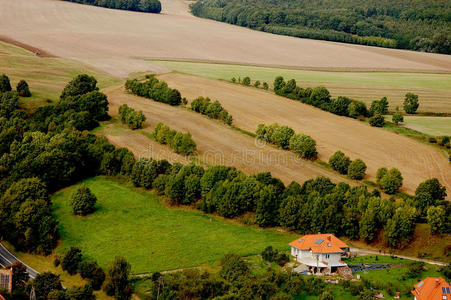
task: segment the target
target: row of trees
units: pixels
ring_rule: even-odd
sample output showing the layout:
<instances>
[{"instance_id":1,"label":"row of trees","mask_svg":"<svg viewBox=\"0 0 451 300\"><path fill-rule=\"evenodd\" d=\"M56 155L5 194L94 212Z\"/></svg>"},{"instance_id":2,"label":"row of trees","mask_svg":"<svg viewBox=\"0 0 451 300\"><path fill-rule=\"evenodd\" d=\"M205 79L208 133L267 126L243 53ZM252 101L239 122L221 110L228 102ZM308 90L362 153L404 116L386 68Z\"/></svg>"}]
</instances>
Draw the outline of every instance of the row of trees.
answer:
<instances>
[{"instance_id":1,"label":"row of trees","mask_svg":"<svg viewBox=\"0 0 451 300\"><path fill-rule=\"evenodd\" d=\"M232 83L237 83L242 84L246 86L250 86L251 84L251 78L247 76L241 80L241 77L237 77L239 78L237 79L234 77L231 78ZM263 83L258 80L256 80L253 85L254 87L259 88L263 88L264 90L268 90L269 88L269 86L267 82L263 82Z\"/></svg>"},{"instance_id":2,"label":"row of trees","mask_svg":"<svg viewBox=\"0 0 451 300\"><path fill-rule=\"evenodd\" d=\"M155 190L168 198L169 202L174 205L192 205L207 213L216 213L229 219L246 215L247 223L255 223L262 227L279 226L304 233L315 232L329 232L339 235L344 235L354 239L362 238L370 242L384 229L386 243L391 247L403 247L412 236L415 224L427 217L428 210L432 208L430 215L439 216L436 220L438 228L437 232L449 232L451 228L451 205L443 200L446 195L444 187L435 179L424 182L418 188L415 196L401 195L404 199L400 202L393 199L381 199L379 191L368 192L366 187L351 187L344 183L334 184L328 178L320 177L305 182L301 185L293 181L287 188L279 179L272 177L270 173L260 173L253 176L247 176L234 168L223 166L214 166L207 169L191 164L184 166L178 163L172 165L164 160L140 159L134 166L131 177L132 181L135 185ZM402 176L395 170L378 171L378 183L386 193L396 192L402 184Z\"/></svg>"},{"instance_id":3,"label":"row of trees","mask_svg":"<svg viewBox=\"0 0 451 300\"><path fill-rule=\"evenodd\" d=\"M192 155L197 151L197 147L195 142L193 141L190 132L186 133L178 132L172 129L168 126L162 123L158 123L155 127L153 134L156 141L162 144L166 144L170 146L175 152L185 155Z\"/></svg>"},{"instance_id":4,"label":"row of trees","mask_svg":"<svg viewBox=\"0 0 451 300\"><path fill-rule=\"evenodd\" d=\"M212 102L209 97L203 98L205 97L199 97L191 102L191 107L193 111L206 115L211 118L218 119L222 120L225 124L231 125L233 120L232 116L228 112L227 110L223 108L219 101Z\"/></svg>"},{"instance_id":5,"label":"row of trees","mask_svg":"<svg viewBox=\"0 0 451 300\"><path fill-rule=\"evenodd\" d=\"M365 177L365 173L367 168L366 164L360 159L356 159L353 161L341 151L336 151L329 159L329 164L333 169L337 171L341 174L346 174L352 179L361 180Z\"/></svg>"},{"instance_id":6,"label":"row of trees","mask_svg":"<svg viewBox=\"0 0 451 300\"><path fill-rule=\"evenodd\" d=\"M130 107L126 104L123 104L119 109L120 118L122 123L128 125L128 127L134 130L134 129L138 129L142 128L142 126L146 118L142 111L137 111Z\"/></svg>"},{"instance_id":7,"label":"row of trees","mask_svg":"<svg viewBox=\"0 0 451 300\"><path fill-rule=\"evenodd\" d=\"M151 13L161 13L161 2L158 0L63 0L66 1L74 2L78 3L91 5L104 7L109 8L125 10L135 11Z\"/></svg>"},{"instance_id":8,"label":"row of trees","mask_svg":"<svg viewBox=\"0 0 451 300\"><path fill-rule=\"evenodd\" d=\"M296 134L293 129L287 126L281 126L275 123L268 126L263 124L259 125L256 131L257 138L262 139L266 141L274 144L284 149L289 149L300 155L303 158L312 159L316 158L317 154L316 147L316 141L309 136L302 134Z\"/></svg>"},{"instance_id":9,"label":"row of trees","mask_svg":"<svg viewBox=\"0 0 451 300\"><path fill-rule=\"evenodd\" d=\"M28 83L24 80L20 80L16 86L16 90L19 96L24 97L29 97L32 95L31 94ZM3 73L0 77L0 93L9 92L13 91L12 90L12 89L9 77L4 74Z\"/></svg>"},{"instance_id":10,"label":"row of trees","mask_svg":"<svg viewBox=\"0 0 451 300\"><path fill-rule=\"evenodd\" d=\"M399 48L430 52L450 54L451 50L450 42L451 36L449 30L451 9L447 0L431 1L423 0L412 2L400 2L371 0L363 2L356 0L335 1L331 0L322 1L294 0L289 2L278 0L265 0L249 1L233 0L225 2L210 0L198 1L191 5L192 13L197 16L273 33L298 37L393 48Z\"/></svg>"},{"instance_id":11,"label":"row of trees","mask_svg":"<svg viewBox=\"0 0 451 300\"><path fill-rule=\"evenodd\" d=\"M152 76L147 76L147 81L141 82L136 79L131 80L127 80L125 86L126 90L131 92L136 95L152 99L156 101L161 102L175 106L180 105L182 102L181 94L178 90L169 88L166 82L158 80L158 79L151 75Z\"/></svg>"},{"instance_id":12,"label":"row of trees","mask_svg":"<svg viewBox=\"0 0 451 300\"><path fill-rule=\"evenodd\" d=\"M3 92L0 99L0 229L4 239L8 240L19 250L36 252L46 254L50 253L54 247L58 238L57 223L52 214L49 193L85 178L101 174L111 175L131 172L131 168L134 164L134 155L126 149L117 149L105 139L80 131L93 128L101 120L108 118L107 110L108 104L106 96L98 91L95 78L85 75L80 75L66 85L62 93L59 101L53 105L38 108L32 116L18 108L18 95L14 92Z\"/></svg>"}]
</instances>

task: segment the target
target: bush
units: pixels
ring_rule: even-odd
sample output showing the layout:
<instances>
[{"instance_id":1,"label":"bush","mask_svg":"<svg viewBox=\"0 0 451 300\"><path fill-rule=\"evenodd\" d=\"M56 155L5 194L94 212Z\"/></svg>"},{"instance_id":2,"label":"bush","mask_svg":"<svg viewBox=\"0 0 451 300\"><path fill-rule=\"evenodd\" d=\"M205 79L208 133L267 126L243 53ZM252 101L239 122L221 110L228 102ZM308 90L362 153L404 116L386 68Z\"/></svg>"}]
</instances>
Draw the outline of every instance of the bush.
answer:
<instances>
[{"instance_id":1,"label":"bush","mask_svg":"<svg viewBox=\"0 0 451 300\"><path fill-rule=\"evenodd\" d=\"M186 133L176 132L175 130L171 130L168 126L162 123L158 123L156 126L153 134L156 140L157 141L162 144L167 144L177 153L185 155L189 155L193 154L197 151L197 147L195 142L193 141L190 133Z\"/></svg>"},{"instance_id":2,"label":"bush","mask_svg":"<svg viewBox=\"0 0 451 300\"><path fill-rule=\"evenodd\" d=\"M263 88L264 90L268 90L269 88L269 86L267 82L263 82Z\"/></svg>"},{"instance_id":3,"label":"bush","mask_svg":"<svg viewBox=\"0 0 451 300\"><path fill-rule=\"evenodd\" d=\"M367 167L365 163L360 159L356 159L349 164L348 171L348 175L351 179L360 180L364 178Z\"/></svg>"},{"instance_id":4,"label":"bush","mask_svg":"<svg viewBox=\"0 0 451 300\"><path fill-rule=\"evenodd\" d=\"M77 273L80 264L82 260L82 257L81 250L75 247L71 247L69 251L65 254L61 263L62 269L66 271L70 274L73 275Z\"/></svg>"},{"instance_id":5,"label":"bush","mask_svg":"<svg viewBox=\"0 0 451 300\"><path fill-rule=\"evenodd\" d=\"M221 119L225 124L231 125L233 119L231 115L223 108L219 101L211 102L210 98L199 97L191 102L191 107L193 111L206 115L211 118L216 119Z\"/></svg>"},{"instance_id":6,"label":"bush","mask_svg":"<svg viewBox=\"0 0 451 300\"><path fill-rule=\"evenodd\" d=\"M377 114L384 115L388 113L388 108L389 104L387 99L388 98L384 97L379 100L374 100L371 105L370 108L369 113L372 117L373 116Z\"/></svg>"},{"instance_id":7,"label":"bush","mask_svg":"<svg viewBox=\"0 0 451 300\"><path fill-rule=\"evenodd\" d=\"M261 84L262 83L258 80L254 83L254 87L259 88L259 87Z\"/></svg>"},{"instance_id":8,"label":"bush","mask_svg":"<svg viewBox=\"0 0 451 300\"><path fill-rule=\"evenodd\" d=\"M12 91L12 90L9 78L4 74L0 76L0 93L2 93Z\"/></svg>"},{"instance_id":9,"label":"bush","mask_svg":"<svg viewBox=\"0 0 451 300\"><path fill-rule=\"evenodd\" d=\"M353 101L349 106L349 116L353 118L357 118L361 116L366 117L368 116L368 111L365 103L358 101Z\"/></svg>"},{"instance_id":10,"label":"bush","mask_svg":"<svg viewBox=\"0 0 451 300\"><path fill-rule=\"evenodd\" d=\"M250 85L251 81L250 77L244 77L242 81L242 84L248 86Z\"/></svg>"},{"instance_id":11,"label":"bush","mask_svg":"<svg viewBox=\"0 0 451 300\"><path fill-rule=\"evenodd\" d=\"M315 88L314 88L310 96L310 100L312 101L314 106L318 106L319 107L322 103L326 103L330 101L330 96L331 98L330 92L324 87L317 87Z\"/></svg>"},{"instance_id":12,"label":"bush","mask_svg":"<svg viewBox=\"0 0 451 300\"><path fill-rule=\"evenodd\" d=\"M446 187L440 184L439 180L436 178L432 178L420 183L415 192L415 195L419 195L425 193L431 196L432 199L437 200L444 200L447 195L446 191Z\"/></svg>"},{"instance_id":13,"label":"bush","mask_svg":"<svg viewBox=\"0 0 451 300\"><path fill-rule=\"evenodd\" d=\"M392 117L392 121L397 125L402 122L404 121L402 113L398 112L395 112Z\"/></svg>"},{"instance_id":14,"label":"bush","mask_svg":"<svg viewBox=\"0 0 451 300\"><path fill-rule=\"evenodd\" d=\"M347 174L348 172L348 168L351 162L351 160L341 151L337 151L330 157L329 162L329 163L333 169L337 171L341 174Z\"/></svg>"},{"instance_id":15,"label":"bush","mask_svg":"<svg viewBox=\"0 0 451 300\"><path fill-rule=\"evenodd\" d=\"M377 173L378 183L381 188L385 193L390 194L395 194L400 188L402 186L403 178L400 171L398 169L394 168L388 170L388 172L386 168L380 168Z\"/></svg>"},{"instance_id":16,"label":"bush","mask_svg":"<svg viewBox=\"0 0 451 300\"><path fill-rule=\"evenodd\" d=\"M314 139L309 136L302 134L296 134L291 137L289 145L289 148L299 155L303 158L316 158L317 154L316 147L316 143Z\"/></svg>"},{"instance_id":17,"label":"bush","mask_svg":"<svg viewBox=\"0 0 451 300\"><path fill-rule=\"evenodd\" d=\"M231 81L232 83L236 83L236 81L237 81L235 77L232 77Z\"/></svg>"},{"instance_id":18,"label":"bush","mask_svg":"<svg viewBox=\"0 0 451 300\"><path fill-rule=\"evenodd\" d=\"M446 219L446 214L445 210L441 207L436 207L432 206L428 208L427 213L427 220L428 224L431 226L431 233L434 234L442 233L444 230Z\"/></svg>"},{"instance_id":19,"label":"bush","mask_svg":"<svg viewBox=\"0 0 451 300\"><path fill-rule=\"evenodd\" d=\"M29 87L27 82L23 80L21 80L17 85L16 89L19 95L19 96L24 97L30 97L31 95L31 91L30 93Z\"/></svg>"},{"instance_id":20,"label":"bush","mask_svg":"<svg viewBox=\"0 0 451 300\"><path fill-rule=\"evenodd\" d=\"M369 119L369 124L374 127L383 127L385 124L385 119L383 115L377 114L375 115Z\"/></svg>"},{"instance_id":21,"label":"bush","mask_svg":"<svg viewBox=\"0 0 451 300\"><path fill-rule=\"evenodd\" d=\"M409 92L409 93L406 94L405 97L403 104L404 109L406 113L411 114L417 113L416 112L419 106L418 95L414 94Z\"/></svg>"},{"instance_id":22,"label":"bush","mask_svg":"<svg viewBox=\"0 0 451 300\"><path fill-rule=\"evenodd\" d=\"M95 195L91 192L89 188L84 185L82 185L74 194L73 192L71 203L73 211L74 214L84 216L93 212L94 212L94 207L97 201L97 199Z\"/></svg>"},{"instance_id":23,"label":"bush","mask_svg":"<svg viewBox=\"0 0 451 300\"><path fill-rule=\"evenodd\" d=\"M149 78L144 82L140 82L136 79L132 80L128 80L125 85L126 90L131 92L136 95L143 97L149 98L159 102L165 103L174 106L180 105L182 102L182 98L180 93L178 90L169 88L166 82L159 80L153 76L149 76Z\"/></svg>"},{"instance_id":24,"label":"bush","mask_svg":"<svg viewBox=\"0 0 451 300\"><path fill-rule=\"evenodd\" d=\"M130 107L126 104L123 104L119 109L120 118L122 123L126 124L130 128L133 130L136 129L142 128L142 126L146 118L142 111L137 111Z\"/></svg>"}]
</instances>

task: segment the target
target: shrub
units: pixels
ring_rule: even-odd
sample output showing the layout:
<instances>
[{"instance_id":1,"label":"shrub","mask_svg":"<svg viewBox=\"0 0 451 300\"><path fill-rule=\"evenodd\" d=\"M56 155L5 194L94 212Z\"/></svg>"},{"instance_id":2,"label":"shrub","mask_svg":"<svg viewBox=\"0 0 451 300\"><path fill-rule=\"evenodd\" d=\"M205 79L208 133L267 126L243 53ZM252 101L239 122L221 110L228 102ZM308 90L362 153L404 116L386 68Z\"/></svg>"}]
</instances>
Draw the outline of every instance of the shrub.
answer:
<instances>
[{"instance_id":1,"label":"shrub","mask_svg":"<svg viewBox=\"0 0 451 300\"><path fill-rule=\"evenodd\" d=\"M73 213L77 215L81 215L84 216L93 212L94 212L94 207L97 201L97 199L95 195L91 192L89 188L84 185L82 185L72 196L71 204L73 209Z\"/></svg>"},{"instance_id":2,"label":"shrub","mask_svg":"<svg viewBox=\"0 0 451 300\"><path fill-rule=\"evenodd\" d=\"M62 269L66 271L70 274L73 275L77 273L80 264L82 260L82 257L81 250L75 247L71 247L67 253L65 255L61 263Z\"/></svg>"},{"instance_id":3,"label":"shrub","mask_svg":"<svg viewBox=\"0 0 451 300\"><path fill-rule=\"evenodd\" d=\"M268 90L269 88L269 86L267 82L263 82L263 88L264 90Z\"/></svg>"},{"instance_id":4,"label":"shrub","mask_svg":"<svg viewBox=\"0 0 451 300\"><path fill-rule=\"evenodd\" d=\"M236 81L237 81L235 77L232 77L231 81L233 82L231 83L236 83Z\"/></svg>"},{"instance_id":5,"label":"shrub","mask_svg":"<svg viewBox=\"0 0 451 300\"><path fill-rule=\"evenodd\" d=\"M397 125L402 122L404 121L402 113L398 112L395 112L392 117L392 121Z\"/></svg>"},{"instance_id":6,"label":"shrub","mask_svg":"<svg viewBox=\"0 0 451 300\"><path fill-rule=\"evenodd\" d=\"M381 188L385 193L390 194L395 194L399 189L402 186L403 178L399 170L395 168L393 168L387 171L387 169L383 168L378 170L378 174L381 177L378 176L378 183ZM384 170L385 169L386 173L382 175L381 175Z\"/></svg>"},{"instance_id":7,"label":"shrub","mask_svg":"<svg viewBox=\"0 0 451 300\"><path fill-rule=\"evenodd\" d=\"M27 82L23 80L21 80L17 85L16 89L19 95L19 96L24 97L30 97L31 95L31 91L30 93L29 87Z\"/></svg>"},{"instance_id":8,"label":"shrub","mask_svg":"<svg viewBox=\"0 0 451 300\"><path fill-rule=\"evenodd\" d=\"M4 74L0 76L0 93L2 93L12 91L12 90L9 78Z\"/></svg>"},{"instance_id":9,"label":"shrub","mask_svg":"<svg viewBox=\"0 0 451 300\"><path fill-rule=\"evenodd\" d=\"M337 171L341 174L347 174L348 172L348 168L351 162L351 160L341 151L337 151L330 157L329 162L329 163L333 169Z\"/></svg>"},{"instance_id":10,"label":"shrub","mask_svg":"<svg viewBox=\"0 0 451 300\"><path fill-rule=\"evenodd\" d=\"M314 88L310 96L310 100L313 102L313 105L318 106L322 105L320 104L325 102L327 102L326 103L330 101L330 96L331 98L330 92L324 87L317 87L315 88Z\"/></svg>"},{"instance_id":11,"label":"shrub","mask_svg":"<svg viewBox=\"0 0 451 300\"><path fill-rule=\"evenodd\" d=\"M162 144L167 144L177 153L185 155L189 155L193 154L197 151L197 147L195 142L193 141L190 133L186 133L176 132L175 130L171 130L168 126L162 123L158 123L155 128L153 134L156 140L157 141Z\"/></svg>"},{"instance_id":12,"label":"shrub","mask_svg":"<svg viewBox=\"0 0 451 300\"><path fill-rule=\"evenodd\" d=\"M335 100L332 101L330 105L330 112L331 112L337 115L345 116L349 116L349 107L352 101L352 100L346 97L344 97L340 96Z\"/></svg>"},{"instance_id":13,"label":"shrub","mask_svg":"<svg viewBox=\"0 0 451 300\"><path fill-rule=\"evenodd\" d=\"M360 159L356 159L349 164L348 171L348 175L351 179L360 180L364 178L367 167L365 163Z\"/></svg>"},{"instance_id":14,"label":"shrub","mask_svg":"<svg viewBox=\"0 0 451 300\"><path fill-rule=\"evenodd\" d=\"M314 139L309 136L302 134L294 134L290 139L289 148L299 155L303 158L316 158L317 154L316 147L316 143Z\"/></svg>"},{"instance_id":15,"label":"shrub","mask_svg":"<svg viewBox=\"0 0 451 300\"><path fill-rule=\"evenodd\" d=\"M377 114L375 115L369 119L369 124L374 127L383 127L385 124L385 119L383 115Z\"/></svg>"},{"instance_id":16,"label":"shrub","mask_svg":"<svg viewBox=\"0 0 451 300\"><path fill-rule=\"evenodd\" d=\"M142 111L137 111L130 107L126 104L123 104L119 109L120 118L122 123L126 124L129 128L134 129L132 130L142 128L142 125L146 118Z\"/></svg>"},{"instance_id":17,"label":"shrub","mask_svg":"<svg viewBox=\"0 0 451 300\"><path fill-rule=\"evenodd\" d=\"M182 98L180 93L178 90L169 88L166 82L159 80L153 76L149 76L149 78L144 82L140 82L136 79L132 80L128 80L125 85L126 90L131 92L136 95L143 97L149 98L159 102L165 103L174 106L180 105L182 102Z\"/></svg>"},{"instance_id":18,"label":"shrub","mask_svg":"<svg viewBox=\"0 0 451 300\"><path fill-rule=\"evenodd\" d=\"M444 231L445 224L446 220L446 214L445 210L441 207L436 207L432 206L428 208L427 213L427 221L428 223L431 227L431 233L434 234L440 233Z\"/></svg>"},{"instance_id":19,"label":"shrub","mask_svg":"<svg viewBox=\"0 0 451 300\"><path fill-rule=\"evenodd\" d=\"M244 77L242 81L242 84L248 86L250 85L251 81L250 77Z\"/></svg>"},{"instance_id":20,"label":"shrub","mask_svg":"<svg viewBox=\"0 0 451 300\"><path fill-rule=\"evenodd\" d=\"M232 125L232 117L222 106L219 101L211 102L210 98L199 97L191 102L191 107L193 111L206 115L211 118L215 119L219 119L228 125Z\"/></svg>"},{"instance_id":21,"label":"shrub","mask_svg":"<svg viewBox=\"0 0 451 300\"><path fill-rule=\"evenodd\" d=\"M262 83L258 80L254 83L254 87L258 88L261 84Z\"/></svg>"},{"instance_id":22,"label":"shrub","mask_svg":"<svg viewBox=\"0 0 451 300\"><path fill-rule=\"evenodd\" d=\"M403 104L404 109L406 113L411 114L417 113L416 112L419 106L418 95L414 94L409 92L409 93L406 94L405 97Z\"/></svg>"},{"instance_id":23,"label":"shrub","mask_svg":"<svg viewBox=\"0 0 451 300\"><path fill-rule=\"evenodd\" d=\"M368 115L368 111L365 103L358 101L353 101L349 106L349 116L353 118L357 118L360 116L367 117Z\"/></svg>"}]
</instances>

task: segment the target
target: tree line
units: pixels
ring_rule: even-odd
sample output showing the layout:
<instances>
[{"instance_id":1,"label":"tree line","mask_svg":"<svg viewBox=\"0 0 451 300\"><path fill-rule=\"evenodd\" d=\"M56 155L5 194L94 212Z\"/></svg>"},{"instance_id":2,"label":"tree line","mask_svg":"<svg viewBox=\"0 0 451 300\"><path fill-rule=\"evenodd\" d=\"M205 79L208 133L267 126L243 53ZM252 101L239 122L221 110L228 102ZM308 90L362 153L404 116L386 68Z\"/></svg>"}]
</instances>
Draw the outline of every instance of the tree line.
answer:
<instances>
[{"instance_id":1,"label":"tree line","mask_svg":"<svg viewBox=\"0 0 451 300\"><path fill-rule=\"evenodd\" d=\"M129 91L138 96L149 98L154 100L158 102L161 102L175 106L180 105L182 102L181 94L177 89L173 89L169 88L166 82L158 80L158 79L151 75L143 82L141 82L136 79L131 80L127 80L125 86L126 90Z\"/></svg>"},{"instance_id":2,"label":"tree line","mask_svg":"<svg viewBox=\"0 0 451 300\"><path fill-rule=\"evenodd\" d=\"M191 11L195 16L212 19L219 21L277 34L299 37L374 46L405 49L446 54L451 54L451 34L449 30L451 21L451 6L448 1L444 0L429 1L425 0L415 1L405 0L401 1L377 0L363 1L355 0L335 1L331 0L321 1L295 0L286 1L276 0L263 0L251 1L233 0L229 1L203 0L191 4Z\"/></svg>"},{"instance_id":3,"label":"tree line","mask_svg":"<svg viewBox=\"0 0 451 300\"><path fill-rule=\"evenodd\" d=\"M197 147L195 142L193 141L190 132L186 133L178 132L172 129L168 126L160 122L155 127L153 134L153 136L157 142L168 145L177 153L185 155L192 155L197 151Z\"/></svg>"},{"instance_id":4,"label":"tree line","mask_svg":"<svg viewBox=\"0 0 451 300\"><path fill-rule=\"evenodd\" d=\"M318 177L300 184L293 182L286 186L277 178L272 177L270 173L260 173L249 177L233 167L213 166L207 169L193 164L183 165L179 163L171 164L165 160L139 159L133 168L131 179L135 186L140 186L154 190L161 195L165 195L171 205L191 205L207 213L215 213L228 218L240 218L245 224L256 224L262 227L279 226L302 233L327 232L356 239L362 238L369 242L373 241L382 231L386 244L393 248L400 248L405 246L413 235L415 223L428 221L434 232L451 232L451 205L443 199L447 196L445 188L436 179L430 179L419 185L414 196L400 195L402 200L396 202L394 198L382 199L378 190L370 191L364 186L352 187L345 183L335 184L327 177ZM402 177L398 170L382 168L378 171L378 183L383 190L389 194L395 193L402 184ZM361 173L362 165L355 168Z\"/></svg>"},{"instance_id":5,"label":"tree line","mask_svg":"<svg viewBox=\"0 0 451 300\"><path fill-rule=\"evenodd\" d=\"M116 148L105 139L86 132L96 126L100 120L108 119L108 103L106 95L98 91L96 78L85 75L79 75L66 85L58 102L53 105L38 108L33 115L19 109L17 92L0 92L0 228L3 238L11 242L18 250L50 254L58 239L57 222L51 212L51 203L49 194L59 189L70 185L82 179L100 174L110 175L130 173L135 161L133 154L125 148Z\"/></svg>"},{"instance_id":6,"label":"tree line","mask_svg":"<svg viewBox=\"0 0 451 300\"><path fill-rule=\"evenodd\" d=\"M151 13L161 13L161 2L158 0L62 0L64 1L68 1L83 4L98 6L108 8L126 10L142 12Z\"/></svg>"},{"instance_id":7,"label":"tree line","mask_svg":"<svg viewBox=\"0 0 451 300\"><path fill-rule=\"evenodd\" d=\"M209 117L213 119L219 119L228 125L232 124L233 119L226 109L224 109L219 101L212 102L210 98L199 97L191 102L191 109L196 112L200 113Z\"/></svg>"}]
</instances>

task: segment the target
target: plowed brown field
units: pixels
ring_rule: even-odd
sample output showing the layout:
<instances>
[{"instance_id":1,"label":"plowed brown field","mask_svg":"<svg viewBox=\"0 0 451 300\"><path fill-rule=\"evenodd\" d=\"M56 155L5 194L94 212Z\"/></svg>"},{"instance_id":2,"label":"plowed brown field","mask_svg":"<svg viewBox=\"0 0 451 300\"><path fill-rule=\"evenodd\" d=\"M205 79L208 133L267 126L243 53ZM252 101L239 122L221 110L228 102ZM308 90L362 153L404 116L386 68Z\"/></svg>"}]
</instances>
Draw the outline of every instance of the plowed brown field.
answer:
<instances>
[{"instance_id":1,"label":"plowed brown field","mask_svg":"<svg viewBox=\"0 0 451 300\"><path fill-rule=\"evenodd\" d=\"M269 92L226 82L179 74L166 74L158 76L167 82L171 87L179 89L183 96L191 100L198 96L208 96L221 102L234 118L234 124L238 127L254 133L259 123L269 124L274 122L292 127L296 132L301 132L312 136L318 144L319 159L326 161L336 150L341 150L353 159L361 158L368 166L369 179L375 181L376 170L382 166L399 168L404 178L404 191L413 193L418 184L429 178L436 177L447 187L448 193L451 197L451 166L444 156L431 147L417 142L407 137L378 128L372 127L365 123L349 118L341 117L302 103L277 96ZM176 116L166 115L167 120L186 116ZM222 137L221 133L217 132L217 136ZM195 119L188 122L196 122Z\"/></svg>"},{"instance_id":2,"label":"plowed brown field","mask_svg":"<svg viewBox=\"0 0 451 300\"><path fill-rule=\"evenodd\" d=\"M110 113L116 116L118 107L125 103L137 110L142 110L151 126L143 128L148 132L152 132L154 126L159 122L163 122L172 128L184 132L189 131L197 145L198 151L196 158L209 165L221 164L235 167L249 174L268 171L288 184L293 180L301 182L320 175L326 176L337 182L344 181L352 184L353 182L331 171L324 169L309 161L299 159L294 153L277 149L271 146L262 144L253 138L230 128L217 121L209 119L194 112L188 111L179 107L174 107L151 100L125 93L122 87L103 91L108 95L110 105ZM162 146L140 134L127 134L116 136L107 134L108 139L118 146L127 147L132 150L137 157L165 158L171 161L177 161L186 162L186 159L174 154L168 146Z\"/></svg>"},{"instance_id":3,"label":"plowed brown field","mask_svg":"<svg viewBox=\"0 0 451 300\"><path fill-rule=\"evenodd\" d=\"M157 15L109 9L53 0L0 0L0 35L42 50L54 55L77 60L114 75L124 77L132 72L152 70L157 71L164 71L164 67L143 60L143 58L156 58L201 61L210 61L332 70L395 70L429 72L451 72L451 56L346 44L275 35L191 16L187 11L187 4L180 0L162 0L163 13Z\"/></svg>"}]
</instances>

